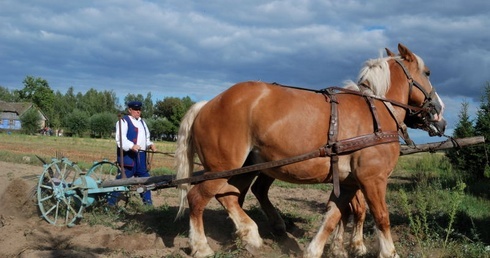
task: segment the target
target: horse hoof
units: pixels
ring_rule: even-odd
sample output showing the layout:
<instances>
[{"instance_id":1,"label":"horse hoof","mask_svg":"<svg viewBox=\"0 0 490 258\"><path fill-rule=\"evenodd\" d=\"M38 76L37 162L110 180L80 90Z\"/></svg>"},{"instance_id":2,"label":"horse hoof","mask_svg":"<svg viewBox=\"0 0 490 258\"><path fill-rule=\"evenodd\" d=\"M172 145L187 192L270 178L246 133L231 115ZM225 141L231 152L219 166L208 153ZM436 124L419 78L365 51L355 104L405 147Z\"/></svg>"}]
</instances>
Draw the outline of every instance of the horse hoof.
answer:
<instances>
[{"instance_id":1,"label":"horse hoof","mask_svg":"<svg viewBox=\"0 0 490 258\"><path fill-rule=\"evenodd\" d=\"M255 241L251 242L250 241L245 245L245 249L254 256L258 257L262 256L259 254L261 253L260 251L263 245L263 240L260 238Z\"/></svg>"},{"instance_id":2,"label":"horse hoof","mask_svg":"<svg viewBox=\"0 0 490 258\"><path fill-rule=\"evenodd\" d=\"M367 249L365 245L363 244L359 246L351 246L351 253L352 253L354 257L362 257L366 255L367 253Z\"/></svg>"},{"instance_id":3,"label":"horse hoof","mask_svg":"<svg viewBox=\"0 0 490 258\"><path fill-rule=\"evenodd\" d=\"M287 236L287 232L285 227L283 226L278 226L274 227L274 225L272 228L273 234L278 237L282 237Z\"/></svg>"},{"instance_id":4,"label":"horse hoof","mask_svg":"<svg viewBox=\"0 0 490 258\"><path fill-rule=\"evenodd\" d=\"M192 257L199 258L203 258L207 257L214 256L214 251L210 248L209 247L202 250L197 250L192 253Z\"/></svg>"},{"instance_id":5,"label":"horse hoof","mask_svg":"<svg viewBox=\"0 0 490 258\"><path fill-rule=\"evenodd\" d=\"M345 249L336 249L338 248L334 249L333 248L332 253L333 257L340 258L347 258L349 257L347 251L346 253Z\"/></svg>"}]
</instances>

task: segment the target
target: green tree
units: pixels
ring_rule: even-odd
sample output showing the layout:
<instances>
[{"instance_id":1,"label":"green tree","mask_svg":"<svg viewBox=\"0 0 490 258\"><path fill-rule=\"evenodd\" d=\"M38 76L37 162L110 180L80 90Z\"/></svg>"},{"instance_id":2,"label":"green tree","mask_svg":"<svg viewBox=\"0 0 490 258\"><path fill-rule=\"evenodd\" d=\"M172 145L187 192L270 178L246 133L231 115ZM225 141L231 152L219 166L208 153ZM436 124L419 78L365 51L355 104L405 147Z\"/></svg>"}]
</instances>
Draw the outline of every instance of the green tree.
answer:
<instances>
[{"instance_id":1,"label":"green tree","mask_svg":"<svg viewBox=\"0 0 490 258\"><path fill-rule=\"evenodd\" d=\"M116 104L117 99L114 92L110 91L105 91L99 92L95 89L91 88L85 94L79 93L76 97L76 107L81 110L87 112L90 116L104 111L113 113L117 113Z\"/></svg>"},{"instance_id":2,"label":"green tree","mask_svg":"<svg viewBox=\"0 0 490 258\"><path fill-rule=\"evenodd\" d=\"M39 77L35 78L31 76L27 76L23 81L24 87L23 89L16 91L21 101L28 101L33 103L48 117L47 125L51 126L50 121L51 118L54 117L54 111L55 95L53 91L50 87L47 81Z\"/></svg>"},{"instance_id":3,"label":"green tree","mask_svg":"<svg viewBox=\"0 0 490 258\"><path fill-rule=\"evenodd\" d=\"M90 119L88 113L84 111L78 110L80 109L75 109L65 117L65 122L64 122L67 130L72 134L78 136L83 136L83 133L87 132L89 128L90 124Z\"/></svg>"},{"instance_id":4,"label":"green tree","mask_svg":"<svg viewBox=\"0 0 490 258\"><path fill-rule=\"evenodd\" d=\"M146 97L143 101L143 107L144 107L142 116L148 118L153 118L154 116L154 106L151 92L148 92Z\"/></svg>"},{"instance_id":5,"label":"green tree","mask_svg":"<svg viewBox=\"0 0 490 258\"><path fill-rule=\"evenodd\" d=\"M459 170L469 179L474 178L473 173L477 170L480 165L472 161L479 158L478 153L477 146L473 147L459 148L450 149L446 151L446 155L449 159L451 163L455 168ZM453 133L453 137L460 138L471 137L476 135L474 125L473 127L473 122L470 118L468 110L469 106L468 102L464 101L462 104L459 116L459 120L455 128Z\"/></svg>"},{"instance_id":6,"label":"green tree","mask_svg":"<svg viewBox=\"0 0 490 258\"><path fill-rule=\"evenodd\" d=\"M173 125L172 130L169 134L176 134L180 125L181 120L187 111L194 103L188 96L181 99L174 97L167 97L162 101L158 101L155 105L155 115L159 117L164 117L168 119Z\"/></svg>"},{"instance_id":7,"label":"green tree","mask_svg":"<svg viewBox=\"0 0 490 258\"><path fill-rule=\"evenodd\" d=\"M485 144L480 146L475 147L475 149L478 153L476 159L467 160L467 162L474 163L475 167L474 173L476 173L477 178L489 177L490 175L488 175L490 170L488 166L487 154L488 148L488 141L490 138L490 82L487 82L484 88L484 93L481 98L481 103L479 109L477 113L477 118L475 126L475 134L477 135L484 136L486 140Z\"/></svg>"},{"instance_id":8,"label":"green tree","mask_svg":"<svg viewBox=\"0 0 490 258\"><path fill-rule=\"evenodd\" d=\"M41 117L37 109L33 107L34 108L31 108L23 114L20 118L21 125L22 129L22 132L26 134L36 134L41 128L40 121L41 123Z\"/></svg>"},{"instance_id":9,"label":"green tree","mask_svg":"<svg viewBox=\"0 0 490 258\"><path fill-rule=\"evenodd\" d=\"M15 100L15 96L11 91L10 93L9 89L2 86L0 86L0 100L3 101L10 102L14 102Z\"/></svg>"},{"instance_id":10,"label":"green tree","mask_svg":"<svg viewBox=\"0 0 490 258\"><path fill-rule=\"evenodd\" d=\"M175 127L168 119L164 118L158 118L154 119L147 119L145 120L147 124L150 131L150 133L153 139L158 139L173 140L173 134L175 131Z\"/></svg>"},{"instance_id":11,"label":"green tree","mask_svg":"<svg viewBox=\"0 0 490 258\"><path fill-rule=\"evenodd\" d=\"M125 107L126 105L126 104L132 101L139 101L143 103L144 103L144 99L143 95L139 94L135 95L130 93L126 95L124 99Z\"/></svg>"},{"instance_id":12,"label":"green tree","mask_svg":"<svg viewBox=\"0 0 490 258\"><path fill-rule=\"evenodd\" d=\"M164 100L156 102L154 112L156 116L160 117L164 117L168 119L173 115L173 107L179 105L180 105L180 99L175 97L165 97Z\"/></svg>"},{"instance_id":13,"label":"green tree","mask_svg":"<svg viewBox=\"0 0 490 258\"><path fill-rule=\"evenodd\" d=\"M113 113L107 112L102 112L104 113L99 113L94 115L90 117L90 131L91 129L93 135L97 137L105 138L106 137L110 137L112 133L115 129L115 124L117 121L117 115Z\"/></svg>"}]
</instances>

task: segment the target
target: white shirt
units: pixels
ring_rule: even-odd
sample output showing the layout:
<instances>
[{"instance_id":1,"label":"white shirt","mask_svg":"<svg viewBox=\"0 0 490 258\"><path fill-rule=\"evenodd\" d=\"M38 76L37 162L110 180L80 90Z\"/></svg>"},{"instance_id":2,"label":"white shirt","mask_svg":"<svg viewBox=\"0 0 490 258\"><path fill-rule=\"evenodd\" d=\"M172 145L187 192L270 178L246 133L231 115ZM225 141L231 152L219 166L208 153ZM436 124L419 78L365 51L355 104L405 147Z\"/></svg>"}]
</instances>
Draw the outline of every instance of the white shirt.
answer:
<instances>
[{"instance_id":1,"label":"white shirt","mask_svg":"<svg viewBox=\"0 0 490 258\"><path fill-rule=\"evenodd\" d=\"M137 140L136 144L140 146L142 150L147 150L147 147L153 144L150 140L150 133L146 124L141 118L137 119L129 115L129 117L134 126L138 129ZM129 151L135 144L130 140L126 137L128 129L128 125L126 120L123 118L116 123L116 135L115 137L117 146L121 146L120 143L119 123L122 119L121 129L123 141L121 142L123 143L122 147L124 151Z\"/></svg>"}]
</instances>

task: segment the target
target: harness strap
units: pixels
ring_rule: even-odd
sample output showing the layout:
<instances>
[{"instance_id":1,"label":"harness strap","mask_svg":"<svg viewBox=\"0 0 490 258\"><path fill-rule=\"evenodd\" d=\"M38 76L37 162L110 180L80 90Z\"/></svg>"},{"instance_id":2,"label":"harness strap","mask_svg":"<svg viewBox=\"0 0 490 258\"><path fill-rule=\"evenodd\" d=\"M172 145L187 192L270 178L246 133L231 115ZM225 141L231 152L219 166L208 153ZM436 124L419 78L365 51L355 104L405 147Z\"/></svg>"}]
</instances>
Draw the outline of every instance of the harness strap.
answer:
<instances>
[{"instance_id":1,"label":"harness strap","mask_svg":"<svg viewBox=\"0 0 490 258\"><path fill-rule=\"evenodd\" d=\"M335 89L329 88L322 92L327 102L331 104L330 126L329 129L325 155L331 158L331 168L333 187L333 191L336 197L339 197L340 193L339 164L339 154L355 151L366 147L384 143L396 142L399 140L399 136L398 132L390 132L384 133L382 130L376 106L375 105L372 96L363 96L365 99L372 114L373 120L374 133L341 140L338 140L338 128L339 124L338 119L338 104ZM397 120L392 105L388 102L391 109L388 107L398 124L403 124L406 132L406 126L402 123ZM408 139L408 132L404 138L404 139Z\"/></svg>"},{"instance_id":2,"label":"harness strap","mask_svg":"<svg viewBox=\"0 0 490 258\"><path fill-rule=\"evenodd\" d=\"M399 137L398 132L392 131L387 132L383 132L375 133L344 139L337 142L333 145L330 152L338 154L343 154L359 150L368 147L381 144L395 142L399 142Z\"/></svg>"},{"instance_id":3,"label":"harness strap","mask_svg":"<svg viewBox=\"0 0 490 258\"><path fill-rule=\"evenodd\" d=\"M331 111L329 132L328 139L327 148L333 148L337 144L338 128L338 108L337 104L338 104L336 96L334 92L326 91L324 94L328 95L327 99L330 99L331 107ZM338 157L338 153L334 152L331 152L331 167L333 186L333 190L336 197L339 197L340 193L339 173L338 162L339 158Z\"/></svg>"},{"instance_id":4,"label":"harness strap","mask_svg":"<svg viewBox=\"0 0 490 258\"><path fill-rule=\"evenodd\" d=\"M384 101L383 102L396 122L398 127L398 132L400 136L405 142L407 145L411 146L415 146L415 143L413 142L409 136L406 124L402 121L400 121L397 117L397 112L394 108L390 102Z\"/></svg>"},{"instance_id":5,"label":"harness strap","mask_svg":"<svg viewBox=\"0 0 490 258\"><path fill-rule=\"evenodd\" d=\"M366 96L365 98L371 111L373 118L374 133L378 133L382 132L382 129L380 124L379 121L377 109L374 103L372 98L370 96Z\"/></svg>"}]
</instances>

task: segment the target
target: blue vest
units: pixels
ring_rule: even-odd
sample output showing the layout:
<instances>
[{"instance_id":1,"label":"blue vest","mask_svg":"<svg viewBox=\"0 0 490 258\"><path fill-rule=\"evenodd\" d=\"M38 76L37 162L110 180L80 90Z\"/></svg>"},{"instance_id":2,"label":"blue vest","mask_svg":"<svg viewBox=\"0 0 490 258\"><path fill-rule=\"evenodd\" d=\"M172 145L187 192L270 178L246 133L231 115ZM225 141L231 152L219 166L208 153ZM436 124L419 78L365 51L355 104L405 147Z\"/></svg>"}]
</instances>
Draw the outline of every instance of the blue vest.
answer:
<instances>
[{"instance_id":1,"label":"blue vest","mask_svg":"<svg viewBox=\"0 0 490 258\"><path fill-rule=\"evenodd\" d=\"M127 151L123 151L123 156L124 166L127 167L133 167L135 166L135 162L139 155L140 166L144 164L145 166L146 164L146 156L144 152L138 153L140 152L135 152L131 150ZM134 126L129 116L125 115L123 118L126 122L128 126L126 137L135 144L137 143L138 129L138 128ZM118 165L119 163L120 165L120 150L118 145L117 148L117 155L116 153ZM120 139L121 144L122 143L122 139ZM141 121L143 123L144 127L145 127L144 123ZM146 133L146 131L142 133Z\"/></svg>"}]
</instances>

